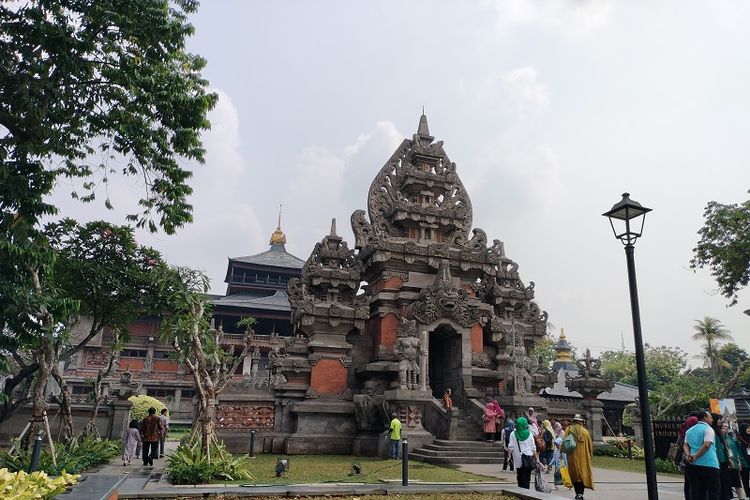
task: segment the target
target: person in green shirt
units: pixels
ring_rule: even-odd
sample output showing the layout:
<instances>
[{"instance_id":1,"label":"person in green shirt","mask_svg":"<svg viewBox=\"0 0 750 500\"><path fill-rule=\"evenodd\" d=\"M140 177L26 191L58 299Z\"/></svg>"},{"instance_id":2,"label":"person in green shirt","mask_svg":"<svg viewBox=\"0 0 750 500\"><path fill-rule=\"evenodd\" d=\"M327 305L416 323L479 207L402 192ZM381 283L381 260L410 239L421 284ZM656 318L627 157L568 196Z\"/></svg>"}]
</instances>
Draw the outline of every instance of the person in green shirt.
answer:
<instances>
[{"instance_id":1,"label":"person in green shirt","mask_svg":"<svg viewBox=\"0 0 750 500\"><path fill-rule=\"evenodd\" d=\"M392 419L388 430L386 430L386 434L388 434L390 439L389 458L395 459L399 459L399 448L401 437L401 422L398 418L396 413L392 413Z\"/></svg>"}]
</instances>

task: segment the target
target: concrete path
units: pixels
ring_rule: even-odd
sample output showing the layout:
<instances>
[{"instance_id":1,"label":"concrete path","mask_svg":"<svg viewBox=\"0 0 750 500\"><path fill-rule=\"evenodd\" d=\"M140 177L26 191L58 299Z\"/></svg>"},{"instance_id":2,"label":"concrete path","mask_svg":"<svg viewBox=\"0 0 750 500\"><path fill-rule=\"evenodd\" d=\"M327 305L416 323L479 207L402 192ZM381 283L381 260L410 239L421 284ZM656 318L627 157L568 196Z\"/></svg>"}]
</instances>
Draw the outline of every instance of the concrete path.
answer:
<instances>
[{"instance_id":1,"label":"concrete path","mask_svg":"<svg viewBox=\"0 0 750 500\"><path fill-rule=\"evenodd\" d=\"M645 474L604 469L594 467L593 474L596 491L586 490L585 495L585 500L632 500L647 499L647 490ZM666 500L676 500L684 498L682 476L657 475L659 498ZM495 465L471 464L458 466L460 470L482 475L515 481L515 473L505 472ZM571 499L575 497L574 491L561 486L559 490L552 492L563 498ZM552 480L552 474L544 476Z\"/></svg>"}]
</instances>

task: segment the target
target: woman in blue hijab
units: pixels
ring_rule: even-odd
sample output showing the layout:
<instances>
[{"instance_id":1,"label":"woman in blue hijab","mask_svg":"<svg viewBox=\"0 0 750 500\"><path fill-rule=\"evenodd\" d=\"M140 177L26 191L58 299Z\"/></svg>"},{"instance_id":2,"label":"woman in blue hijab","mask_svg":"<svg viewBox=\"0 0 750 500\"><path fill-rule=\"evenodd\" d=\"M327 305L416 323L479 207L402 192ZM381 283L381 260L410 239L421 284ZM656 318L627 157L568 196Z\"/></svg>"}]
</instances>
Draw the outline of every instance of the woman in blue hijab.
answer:
<instances>
[{"instance_id":1,"label":"woman in blue hijab","mask_svg":"<svg viewBox=\"0 0 750 500\"><path fill-rule=\"evenodd\" d=\"M514 470L514 465L513 461L512 456L508 447L509 440L511 435L515 429L515 424L512 418L507 418L503 429L501 435L501 441L503 444L504 448L503 471L506 471L509 463L510 463L510 471L513 472Z\"/></svg>"}]
</instances>

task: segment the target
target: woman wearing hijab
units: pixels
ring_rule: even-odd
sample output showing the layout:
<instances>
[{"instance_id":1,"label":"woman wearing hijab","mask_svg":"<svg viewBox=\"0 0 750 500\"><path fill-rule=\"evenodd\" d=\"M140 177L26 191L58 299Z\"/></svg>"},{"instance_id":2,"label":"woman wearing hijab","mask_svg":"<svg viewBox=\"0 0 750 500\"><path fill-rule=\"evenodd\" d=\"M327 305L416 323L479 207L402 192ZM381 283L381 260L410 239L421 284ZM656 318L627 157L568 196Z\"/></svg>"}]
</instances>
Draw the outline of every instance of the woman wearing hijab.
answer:
<instances>
[{"instance_id":1,"label":"woman wearing hijab","mask_svg":"<svg viewBox=\"0 0 750 500\"><path fill-rule=\"evenodd\" d=\"M489 401L485 406L484 414L482 418L484 423L483 427L487 442L494 442L494 440L496 429L496 419L495 421L496 414L493 403Z\"/></svg>"},{"instance_id":2,"label":"woman wearing hijab","mask_svg":"<svg viewBox=\"0 0 750 500\"><path fill-rule=\"evenodd\" d=\"M541 454L541 462L547 466L547 472L549 472L549 466L552 460L554 452L554 430L549 420L543 420L541 433L545 444L544 450Z\"/></svg>"},{"instance_id":3,"label":"woman wearing hijab","mask_svg":"<svg viewBox=\"0 0 750 500\"><path fill-rule=\"evenodd\" d=\"M564 431L561 423L555 419L552 419L555 421L551 424L553 425L555 439L560 438L564 437L563 436Z\"/></svg>"},{"instance_id":4,"label":"woman wearing hijab","mask_svg":"<svg viewBox=\"0 0 750 500\"><path fill-rule=\"evenodd\" d=\"M739 500L746 500L745 493L741 481L739 472L743 465L738 444L729 431L729 425L726 421L722 424L721 433L725 443L728 461L730 485ZM747 462L745 460L745 467Z\"/></svg>"},{"instance_id":5,"label":"woman wearing hijab","mask_svg":"<svg viewBox=\"0 0 750 500\"><path fill-rule=\"evenodd\" d=\"M719 464L720 488L720 493L719 498L722 500L728 500L732 497L731 488L731 477L729 469L729 457L727 452L726 441L722 431L722 415L716 413L712 413L713 422L711 425L715 433L714 440L714 446Z\"/></svg>"},{"instance_id":6,"label":"woman wearing hijab","mask_svg":"<svg viewBox=\"0 0 750 500\"><path fill-rule=\"evenodd\" d=\"M677 443L678 451L678 465L684 476L684 492L685 500L691 500L690 491L690 476L686 470L687 464L683 450L683 446L685 438L685 432L698 423L698 418L695 416L689 416L679 430Z\"/></svg>"},{"instance_id":7,"label":"woman wearing hijab","mask_svg":"<svg viewBox=\"0 0 750 500\"><path fill-rule=\"evenodd\" d=\"M748 424L744 423L739 425L739 432L737 435L737 443L741 460L742 467L740 470L740 477L746 496L750 496L750 427Z\"/></svg>"},{"instance_id":8,"label":"woman wearing hijab","mask_svg":"<svg viewBox=\"0 0 750 500\"><path fill-rule=\"evenodd\" d=\"M530 489L530 480L532 471L539 462L533 437L530 432L528 422L525 417L520 417L515 421L516 427L510 437L508 447L512 452L517 475L517 483L520 488Z\"/></svg>"},{"instance_id":9,"label":"woman wearing hijab","mask_svg":"<svg viewBox=\"0 0 750 500\"><path fill-rule=\"evenodd\" d=\"M514 469L514 463L508 447L509 441L511 435L515 429L515 424L513 420L509 417L505 420L505 425L502 431L501 436L501 443L503 444L504 448L503 471L507 470L508 464L509 462L511 473Z\"/></svg>"},{"instance_id":10,"label":"woman wearing hijab","mask_svg":"<svg viewBox=\"0 0 750 500\"><path fill-rule=\"evenodd\" d=\"M585 488L594 489L592 473L592 463L591 463L593 451L592 440L588 431L583 425L583 419L580 414L576 414L573 418L572 423L565 432L564 437L566 438L572 433L576 441L576 447L572 453L567 454L568 466L568 470L576 493L575 500L581 500L585 499L583 495Z\"/></svg>"}]
</instances>

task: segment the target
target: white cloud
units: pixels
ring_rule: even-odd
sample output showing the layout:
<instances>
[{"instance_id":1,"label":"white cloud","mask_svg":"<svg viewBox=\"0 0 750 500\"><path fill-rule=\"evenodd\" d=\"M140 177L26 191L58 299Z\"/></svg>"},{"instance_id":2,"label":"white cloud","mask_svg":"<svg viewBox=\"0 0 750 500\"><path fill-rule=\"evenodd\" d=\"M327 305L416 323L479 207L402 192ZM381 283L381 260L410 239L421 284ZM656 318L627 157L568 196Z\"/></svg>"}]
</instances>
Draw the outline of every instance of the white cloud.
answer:
<instances>
[{"instance_id":1,"label":"white cloud","mask_svg":"<svg viewBox=\"0 0 750 500\"><path fill-rule=\"evenodd\" d=\"M487 0L484 4L489 7L495 9L501 17L501 22L509 22L513 24L530 25L538 25L545 29L553 30L567 37L576 38L584 36L604 28L609 22L612 11L612 2L608 0L551 0L543 1L521 0Z\"/></svg>"},{"instance_id":2,"label":"white cloud","mask_svg":"<svg viewBox=\"0 0 750 500\"><path fill-rule=\"evenodd\" d=\"M517 107L522 114L530 107L539 110L546 108L549 103L549 92L547 86L539 83L537 69L531 66L526 66L514 69L502 75L500 79L502 88L504 92Z\"/></svg>"}]
</instances>

